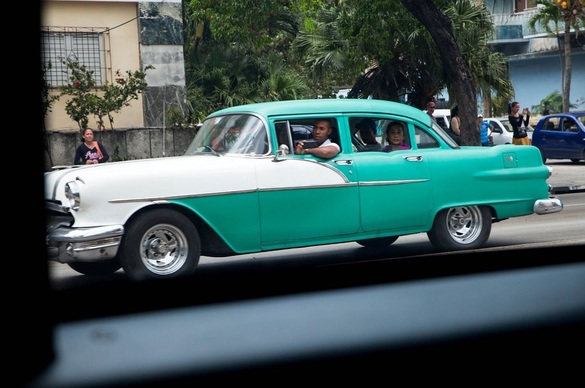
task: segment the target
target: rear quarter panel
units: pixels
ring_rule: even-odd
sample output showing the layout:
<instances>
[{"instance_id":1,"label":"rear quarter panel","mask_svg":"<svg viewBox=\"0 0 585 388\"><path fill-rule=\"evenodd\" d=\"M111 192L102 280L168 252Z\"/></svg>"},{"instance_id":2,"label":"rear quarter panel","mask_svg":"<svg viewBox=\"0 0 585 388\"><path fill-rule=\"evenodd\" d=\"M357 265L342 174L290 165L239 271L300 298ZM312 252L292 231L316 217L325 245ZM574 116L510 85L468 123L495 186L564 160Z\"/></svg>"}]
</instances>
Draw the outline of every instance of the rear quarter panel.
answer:
<instances>
[{"instance_id":1,"label":"rear quarter panel","mask_svg":"<svg viewBox=\"0 0 585 388\"><path fill-rule=\"evenodd\" d=\"M532 214L534 201L538 199L548 198L548 185L546 181L549 175L547 167L542 163L540 153L536 147L528 146L503 145L496 147L464 147L447 152L436 150L429 150L425 156L429 161L434 190L433 195L437 204L435 213L447 207L469 205L487 205L493 208L498 219Z\"/></svg>"}]
</instances>

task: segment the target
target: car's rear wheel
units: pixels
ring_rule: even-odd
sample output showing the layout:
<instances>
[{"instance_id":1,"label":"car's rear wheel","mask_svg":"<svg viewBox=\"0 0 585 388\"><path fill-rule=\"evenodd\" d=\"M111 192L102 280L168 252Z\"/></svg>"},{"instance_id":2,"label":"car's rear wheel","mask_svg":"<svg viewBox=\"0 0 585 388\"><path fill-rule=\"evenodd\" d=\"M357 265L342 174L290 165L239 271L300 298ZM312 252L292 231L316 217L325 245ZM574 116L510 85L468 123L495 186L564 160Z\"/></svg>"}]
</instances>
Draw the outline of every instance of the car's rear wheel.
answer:
<instances>
[{"instance_id":1,"label":"car's rear wheel","mask_svg":"<svg viewBox=\"0 0 585 388\"><path fill-rule=\"evenodd\" d=\"M368 239L358 240L356 242L364 247L377 248L389 246L397 240L399 236L393 236L389 237L385 237Z\"/></svg>"},{"instance_id":2,"label":"car's rear wheel","mask_svg":"<svg viewBox=\"0 0 585 388\"><path fill-rule=\"evenodd\" d=\"M439 212L435 218L432 229L427 234L429 239L433 245L438 249L444 251L468 249L475 249L481 247L488 239L491 232L491 212L487 207L469 206L463 207L456 207L445 209Z\"/></svg>"},{"instance_id":3,"label":"car's rear wheel","mask_svg":"<svg viewBox=\"0 0 585 388\"><path fill-rule=\"evenodd\" d=\"M166 209L156 209L140 215L126 227L126 232L121 245L120 260L125 273L133 280L139 280L182 277L192 274L195 270L199 262L201 249L200 239L195 225L184 215L178 211Z\"/></svg>"},{"instance_id":4,"label":"car's rear wheel","mask_svg":"<svg viewBox=\"0 0 585 388\"><path fill-rule=\"evenodd\" d=\"M110 274L115 272L122 267L119 260L115 259L110 260L97 262L76 262L68 263L69 267L78 272L85 275L96 276L102 276Z\"/></svg>"}]
</instances>

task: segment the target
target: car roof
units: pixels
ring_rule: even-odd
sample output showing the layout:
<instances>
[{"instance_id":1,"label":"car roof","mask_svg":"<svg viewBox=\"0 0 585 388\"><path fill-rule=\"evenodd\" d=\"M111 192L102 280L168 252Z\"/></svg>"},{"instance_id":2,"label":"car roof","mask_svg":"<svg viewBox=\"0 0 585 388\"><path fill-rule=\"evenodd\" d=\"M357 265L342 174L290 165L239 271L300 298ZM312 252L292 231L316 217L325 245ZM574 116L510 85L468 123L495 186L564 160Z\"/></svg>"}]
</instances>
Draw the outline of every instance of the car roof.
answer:
<instances>
[{"instance_id":1,"label":"car roof","mask_svg":"<svg viewBox=\"0 0 585 388\"><path fill-rule=\"evenodd\" d=\"M434 116L450 116L451 114L451 110L449 109L435 109L435 110L433 113Z\"/></svg>"},{"instance_id":2,"label":"car roof","mask_svg":"<svg viewBox=\"0 0 585 388\"><path fill-rule=\"evenodd\" d=\"M577 112L565 112L553 113L542 117L542 118L555 117L580 117L585 116L585 111L579 111Z\"/></svg>"},{"instance_id":3,"label":"car roof","mask_svg":"<svg viewBox=\"0 0 585 388\"><path fill-rule=\"evenodd\" d=\"M368 99L307 99L303 100L294 100L254 103L226 108L212 113L209 117L217 116L232 113L256 113L266 117L288 114L289 115L318 114L328 115L335 113L393 114L412 118L430 125L430 117L423 111L414 107L402 103L384 100Z\"/></svg>"}]
</instances>

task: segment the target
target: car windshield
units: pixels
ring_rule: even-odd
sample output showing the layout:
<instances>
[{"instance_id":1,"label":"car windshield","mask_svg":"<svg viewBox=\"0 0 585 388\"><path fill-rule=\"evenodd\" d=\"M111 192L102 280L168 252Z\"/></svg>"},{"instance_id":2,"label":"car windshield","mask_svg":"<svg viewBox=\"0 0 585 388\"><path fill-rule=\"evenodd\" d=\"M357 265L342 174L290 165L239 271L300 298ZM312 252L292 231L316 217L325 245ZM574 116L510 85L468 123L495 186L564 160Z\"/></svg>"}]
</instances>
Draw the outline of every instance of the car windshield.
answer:
<instances>
[{"instance_id":1,"label":"car windshield","mask_svg":"<svg viewBox=\"0 0 585 388\"><path fill-rule=\"evenodd\" d=\"M501 123L504 128L509 132L513 132L512 127L509 121L510 120L504 119L506 120L500 120Z\"/></svg>"},{"instance_id":2,"label":"car windshield","mask_svg":"<svg viewBox=\"0 0 585 388\"><path fill-rule=\"evenodd\" d=\"M211 153L216 155L229 154L254 155L261 155L269 152L269 146L266 127L262 121L256 116L245 114L231 114L233 115L218 116L207 119L200 128L192 142L186 151L184 155L192 155L200 153Z\"/></svg>"},{"instance_id":3,"label":"car windshield","mask_svg":"<svg viewBox=\"0 0 585 388\"><path fill-rule=\"evenodd\" d=\"M443 140L448 143L451 147L456 148L458 147L457 143L446 133L444 128L438 123L435 121L430 121L432 122L431 124L436 133L440 135Z\"/></svg>"}]
</instances>

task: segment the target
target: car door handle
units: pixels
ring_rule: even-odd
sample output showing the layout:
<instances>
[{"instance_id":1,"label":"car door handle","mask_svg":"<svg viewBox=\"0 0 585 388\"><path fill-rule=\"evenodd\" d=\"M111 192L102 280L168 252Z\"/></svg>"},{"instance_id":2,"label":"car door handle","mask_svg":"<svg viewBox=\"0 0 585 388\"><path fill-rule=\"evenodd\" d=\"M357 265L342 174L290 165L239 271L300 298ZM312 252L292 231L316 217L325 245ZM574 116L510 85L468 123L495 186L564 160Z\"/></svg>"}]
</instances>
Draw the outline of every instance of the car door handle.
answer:
<instances>
[{"instance_id":1,"label":"car door handle","mask_svg":"<svg viewBox=\"0 0 585 388\"><path fill-rule=\"evenodd\" d=\"M334 163L340 165L351 165L353 164L353 160L335 160Z\"/></svg>"},{"instance_id":2,"label":"car door handle","mask_svg":"<svg viewBox=\"0 0 585 388\"><path fill-rule=\"evenodd\" d=\"M423 161L421 160L423 159L422 155L417 155L419 156L405 156L404 159L408 161L417 162Z\"/></svg>"}]
</instances>

